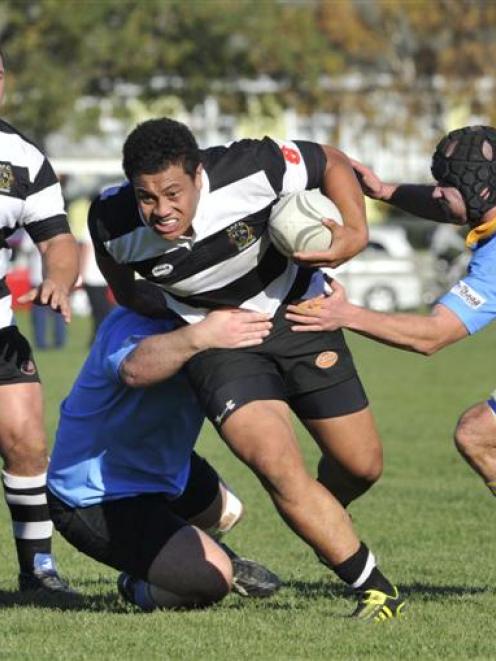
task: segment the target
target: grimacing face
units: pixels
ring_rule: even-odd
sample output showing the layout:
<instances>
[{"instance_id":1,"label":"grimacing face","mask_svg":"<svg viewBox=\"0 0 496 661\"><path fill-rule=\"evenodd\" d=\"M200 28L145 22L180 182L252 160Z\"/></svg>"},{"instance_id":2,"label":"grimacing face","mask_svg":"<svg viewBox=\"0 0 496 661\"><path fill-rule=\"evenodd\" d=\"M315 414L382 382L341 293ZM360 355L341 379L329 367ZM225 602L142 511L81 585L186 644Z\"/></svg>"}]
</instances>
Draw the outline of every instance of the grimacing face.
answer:
<instances>
[{"instance_id":1,"label":"grimacing face","mask_svg":"<svg viewBox=\"0 0 496 661\"><path fill-rule=\"evenodd\" d=\"M186 173L181 165L171 165L166 169L154 174L141 174L133 179L133 185L138 203L145 223L160 237L167 240L174 240L181 236L192 235L192 223L199 201L202 182L202 166L199 165L193 177Z\"/></svg>"},{"instance_id":2,"label":"grimacing face","mask_svg":"<svg viewBox=\"0 0 496 661\"><path fill-rule=\"evenodd\" d=\"M461 194L458 188L439 185L437 185L433 192L433 198L443 202L449 209L452 216L456 219L463 222L467 222L467 211L465 203Z\"/></svg>"}]
</instances>

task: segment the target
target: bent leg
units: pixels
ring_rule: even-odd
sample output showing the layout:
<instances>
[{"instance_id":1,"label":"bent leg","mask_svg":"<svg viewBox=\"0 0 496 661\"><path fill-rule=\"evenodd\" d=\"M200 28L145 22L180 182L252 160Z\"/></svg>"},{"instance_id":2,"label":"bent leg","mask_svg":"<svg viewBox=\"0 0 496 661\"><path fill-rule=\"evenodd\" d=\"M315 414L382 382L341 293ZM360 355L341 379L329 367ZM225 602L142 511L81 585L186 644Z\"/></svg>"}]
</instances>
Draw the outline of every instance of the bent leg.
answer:
<instances>
[{"instance_id":1,"label":"bent leg","mask_svg":"<svg viewBox=\"0 0 496 661\"><path fill-rule=\"evenodd\" d=\"M474 470L481 476L496 496L496 413L490 402L482 402L473 406L463 413L457 424L454 436L455 444L459 452Z\"/></svg>"},{"instance_id":2,"label":"bent leg","mask_svg":"<svg viewBox=\"0 0 496 661\"><path fill-rule=\"evenodd\" d=\"M333 566L337 565L357 551L360 545L347 514L332 494L307 473L291 423L289 407L283 402L276 400L250 402L237 410L226 420L221 429L222 435L235 454L255 472L266 489L280 513L290 527Z\"/></svg>"},{"instance_id":3,"label":"bent leg","mask_svg":"<svg viewBox=\"0 0 496 661\"><path fill-rule=\"evenodd\" d=\"M382 473L383 463L382 446L371 411L368 407L360 411L333 418L303 420L304 425L319 445L323 454L318 466L318 479L339 501L344 507L364 493L378 480Z\"/></svg>"},{"instance_id":4,"label":"bent leg","mask_svg":"<svg viewBox=\"0 0 496 661\"><path fill-rule=\"evenodd\" d=\"M218 544L206 534L192 526L185 526L175 533L161 550L151 565L148 574L151 597L157 606L165 608L206 605L219 601L229 593L232 585L232 567L230 559Z\"/></svg>"}]
</instances>

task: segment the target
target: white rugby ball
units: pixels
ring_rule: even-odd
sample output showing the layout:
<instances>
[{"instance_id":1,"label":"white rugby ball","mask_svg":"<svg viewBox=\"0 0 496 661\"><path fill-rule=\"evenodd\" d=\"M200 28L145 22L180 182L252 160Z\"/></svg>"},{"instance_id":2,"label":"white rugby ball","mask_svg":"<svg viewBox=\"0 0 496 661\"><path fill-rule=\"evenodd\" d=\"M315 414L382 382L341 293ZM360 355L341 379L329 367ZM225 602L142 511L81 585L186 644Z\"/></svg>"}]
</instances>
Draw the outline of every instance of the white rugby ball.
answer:
<instances>
[{"instance_id":1,"label":"white rugby ball","mask_svg":"<svg viewBox=\"0 0 496 661\"><path fill-rule=\"evenodd\" d=\"M329 218L342 224L342 218L338 208L330 199L321 194L319 190L305 190L282 197L272 208L268 226L268 231L272 242L279 252L289 257L295 252L325 251L330 247L332 240L332 232L321 222L322 218Z\"/></svg>"}]
</instances>

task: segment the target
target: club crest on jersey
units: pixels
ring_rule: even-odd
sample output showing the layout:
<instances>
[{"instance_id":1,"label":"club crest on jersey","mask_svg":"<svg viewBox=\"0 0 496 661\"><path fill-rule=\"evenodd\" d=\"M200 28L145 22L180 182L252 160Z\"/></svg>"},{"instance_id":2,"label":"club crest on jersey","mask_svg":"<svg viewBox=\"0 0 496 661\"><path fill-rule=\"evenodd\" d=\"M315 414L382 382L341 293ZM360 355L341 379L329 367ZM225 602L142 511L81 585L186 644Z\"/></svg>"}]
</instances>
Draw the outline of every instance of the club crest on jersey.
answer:
<instances>
[{"instance_id":1,"label":"club crest on jersey","mask_svg":"<svg viewBox=\"0 0 496 661\"><path fill-rule=\"evenodd\" d=\"M152 276L157 278L159 277L163 277L167 276L171 274L174 268L173 264L164 263L154 266L151 272Z\"/></svg>"},{"instance_id":2,"label":"club crest on jersey","mask_svg":"<svg viewBox=\"0 0 496 661\"><path fill-rule=\"evenodd\" d=\"M0 192L6 193L10 193L12 186L14 182L14 175L12 167L9 163L0 163Z\"/></svg>"},{"instance_id":3,"label":"club crest on jersey","mask_svg":"<svg viewBox=\"0 0 496 661\"><path fill-rule=\"evenodd\" d=\"M256 237L254 236L253 229L243 221L238 221L226 229L226 232L231 243L235 245L239 252L252 244L256 241Z\"/></svg>"}]
</instances>

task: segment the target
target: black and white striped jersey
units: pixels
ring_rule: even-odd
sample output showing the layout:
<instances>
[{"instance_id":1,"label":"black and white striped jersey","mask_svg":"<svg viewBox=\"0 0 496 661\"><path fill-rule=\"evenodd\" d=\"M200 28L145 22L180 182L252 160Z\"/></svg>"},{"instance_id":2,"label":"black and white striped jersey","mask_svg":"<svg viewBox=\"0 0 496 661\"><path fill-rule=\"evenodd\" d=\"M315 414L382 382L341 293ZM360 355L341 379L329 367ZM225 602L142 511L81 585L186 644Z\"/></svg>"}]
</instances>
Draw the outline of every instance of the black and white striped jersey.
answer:
<instances>
[{"instance_id":1,"label":"black and white striped jersey","mask_svg":"<svg viewBox=\"0 0 496 661\"><path fill-rule=\"evenodd\" d=\"M64 203L60 185L50 163L41 151L14 128L0 119L0 328L14 323L11 307L11 297L4 280L8 270L11 253L5 239L21 226L27 231L34 242L41 242L61 233L70 232L64 209Z\"/></svg>"},{"instance_id":2,"label":"black and white striped jersey","mask_svg":"<svg viewBox=\"0 0 496 661\"><path fill-rule=\"evenodd\" d=\"M162 287L169 307L190 323L201 320L209 309L228 306L273 313L283 301L313 295L322 289L320 273L307 268L301 268L280 254L268 239L267 224L271 209L280 196L305 189L317 188L321 185L326 163L324 151L319 144L301 141L276 141L267 137L262 140L243 140L227 145L202 150L203 179L199 202L192 225L193 235L169 241L159 236L143 223L131 184L127 183L103 192L93 203L89 215L90 229L96 252L131 267L142 277Z\"/></svg>"}]
</instances>

